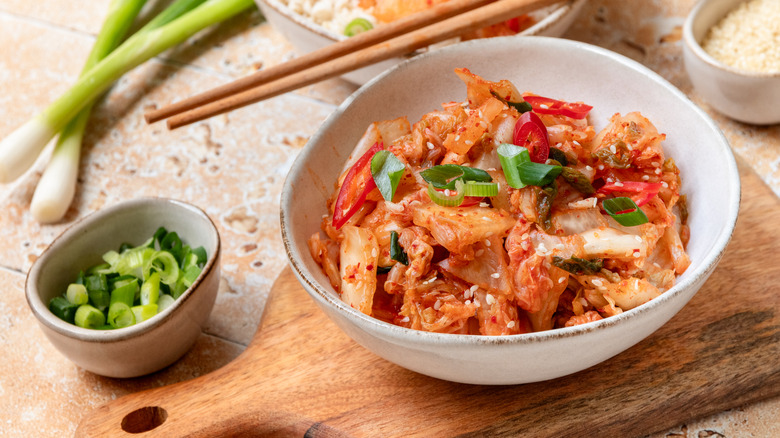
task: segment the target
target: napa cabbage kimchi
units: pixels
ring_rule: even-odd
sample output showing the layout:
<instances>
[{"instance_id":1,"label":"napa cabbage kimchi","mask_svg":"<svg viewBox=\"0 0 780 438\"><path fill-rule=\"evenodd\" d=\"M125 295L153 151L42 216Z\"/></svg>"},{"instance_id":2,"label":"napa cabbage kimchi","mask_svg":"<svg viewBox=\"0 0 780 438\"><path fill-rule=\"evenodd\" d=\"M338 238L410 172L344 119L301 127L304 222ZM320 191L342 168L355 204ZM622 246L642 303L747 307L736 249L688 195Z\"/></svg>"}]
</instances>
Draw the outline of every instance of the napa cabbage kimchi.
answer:
<instances>
[{"instance_id":1,"label":"napa cabbage kimchi","mask_svg":"<svg viewBox=\"0 0 780 438\"><path fill-rule=\"evenodd\" d=\"M467 101L446 103L412 124L404 117L371 123L345 164L318 232L309 239L310 252L344 302L361 312L402 327L433 332L480 335L512 335L578 325L607 318L646 303L671 288L690 263L685 248L689 235L685 197L679 193L680 175L674 161L663 154L664 135L641 113L614 114L599 133L588 121L591 105L521 92L509 81L490 82L463 68L455 71L467 87Z\"/></svg>"}]
</instances>

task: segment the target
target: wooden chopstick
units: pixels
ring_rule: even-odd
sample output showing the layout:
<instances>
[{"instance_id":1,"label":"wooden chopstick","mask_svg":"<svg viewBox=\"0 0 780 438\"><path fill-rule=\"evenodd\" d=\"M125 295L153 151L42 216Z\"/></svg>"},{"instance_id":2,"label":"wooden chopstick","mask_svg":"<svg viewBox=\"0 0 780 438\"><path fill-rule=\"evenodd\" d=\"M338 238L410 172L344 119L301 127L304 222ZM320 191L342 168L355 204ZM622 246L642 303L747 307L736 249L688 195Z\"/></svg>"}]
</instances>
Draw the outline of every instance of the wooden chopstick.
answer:
<instances>
[{"instance_id":1,"label":"wooden chopstick","mask_svg":"<svg viewBox=\"0 0 780 438\"><path fill-rule=\"evenodd\" d=\"M144 114L147 123L152 123L249 89L279 78L367 47L453 16L484 5L494 0L456 0L441 4L417 14L410 15L393 22L356 35L345 40L327 46L267 69L261 70L229 83L161 108L149 111Z\"/></svg>"},{"instance_id":2,"label":"wooden chopstick","mask_svg":"<svg viewBox=\"0 0 780 438\"><path fill-rule=\"evenodd\" d=\"M438 42L505 20L560 1L561 0L499 0L480 6L475 6L465 12L458 14L424 27L420 27L392 38L313 65L300 66L284 76L276 76L275 80L264 80L257 85L249 79L240 80L191 98L204 103L183 104L191 99L174 104L182 108L189 107L183 112L163 108L156 111L174 114L167 119L168 128L173 129L199 121L330 78L334 77L383 60L402 55ZM465 2L457 1L458 6L463 7ZM201 97L212 92L211 97ZM235 87L236 82L242 83Z\"/></svg>"}]
</instances>

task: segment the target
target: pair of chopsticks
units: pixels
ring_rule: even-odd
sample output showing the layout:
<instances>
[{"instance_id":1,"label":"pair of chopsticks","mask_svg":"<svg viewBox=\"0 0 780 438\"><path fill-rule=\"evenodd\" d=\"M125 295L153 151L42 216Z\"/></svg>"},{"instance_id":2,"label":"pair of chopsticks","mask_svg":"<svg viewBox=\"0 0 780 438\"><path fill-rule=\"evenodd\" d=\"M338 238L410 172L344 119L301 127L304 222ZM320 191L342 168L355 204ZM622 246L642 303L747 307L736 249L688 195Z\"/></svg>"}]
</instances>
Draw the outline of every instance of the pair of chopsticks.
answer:
<instances>
[{"instance_id":1,"label":"pair of chopsticks","mask_svg":"<svg viewBox=\"0 0 780 438\"><path fill-rule=\"evenodd\" d=\"M170 130L221 114L327 79L452 38L561 1L561 0L454 0L376 28L265 70L261 70L232 82L161 108L149 111L144 116L148 124L165 119Z\"/></svg>"}]
</instances>

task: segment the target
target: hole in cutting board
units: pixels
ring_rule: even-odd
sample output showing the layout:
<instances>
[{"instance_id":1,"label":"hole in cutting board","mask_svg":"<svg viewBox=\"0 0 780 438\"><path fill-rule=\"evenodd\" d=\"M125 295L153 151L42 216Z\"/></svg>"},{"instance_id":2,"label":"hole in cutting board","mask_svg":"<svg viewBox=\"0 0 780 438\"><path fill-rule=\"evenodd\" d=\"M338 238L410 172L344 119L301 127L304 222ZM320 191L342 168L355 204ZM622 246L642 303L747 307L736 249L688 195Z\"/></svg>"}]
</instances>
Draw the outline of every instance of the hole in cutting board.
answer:
<instances>
[{"instance_id":1,"label":"hole in cutting board","mask_svg":"<svg viewBox=\"0 0 780 438\"><path fill-rule=\"evenodd\" d=\"M136 410L126 415L122 420L121 427L125 432L132 433L141 433L149 431L161 425L166 421L168 414L164 408L156 406L147 406Z\"/></svg>"}]
</instances>

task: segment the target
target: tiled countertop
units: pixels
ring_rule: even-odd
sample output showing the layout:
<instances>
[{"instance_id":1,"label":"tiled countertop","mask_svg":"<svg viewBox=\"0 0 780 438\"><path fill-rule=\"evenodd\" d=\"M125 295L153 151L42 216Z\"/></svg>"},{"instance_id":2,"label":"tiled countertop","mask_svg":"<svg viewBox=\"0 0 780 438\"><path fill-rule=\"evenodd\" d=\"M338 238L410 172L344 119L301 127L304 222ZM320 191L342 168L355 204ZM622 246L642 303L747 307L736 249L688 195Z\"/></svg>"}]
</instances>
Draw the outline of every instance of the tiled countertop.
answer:
<instances>
[{"instance_id":1,"label":"tiled countertop","mask_svg":"<svg viewBox=\"0 0 780 438\"><path fill-rule=\"evenodd\" d=\"M4 285L0 301L0 436L71 436L83 413L121 395L197 377L223 366L237 356L253 337L272 283L286 263L279 230L279 197L284 178L298 152L328 114L356 88L352 84L334 79L172 132L160 124L147 126L141 114L152 105L162 105L237 78L263 66L274 65L293 56L292 47L255 11L199 35L189 43L149 62L123 77L94 111L86 137L76 198L62 223L41 226L30 217L29 204L44 161L16 181L0 188L0 283ZM217 302L205 331L191 351L169 368L146 377L123 380L104 378L81 370L58 353L40 332L24 298L24 278L34 260L58 234L80 217L124 199L146 195L163 196L191 202L203 208L217 223L223 242L223 277ZM5 136L66 89L77 77L107 8L108 1L73 2L65 0L0 0L0 137ZM590 0L565 37L597 44L633 58L661 74L688 95L715 119L740 157L780 196L780 126L758 127L738 123L718 115L694 93L682 67L680 27L694 0L659 0L634 2L627 8L622 0ZM652 437L780 436L780 397L701 419L695 419Z\"/></svg>"}]
</instances>

